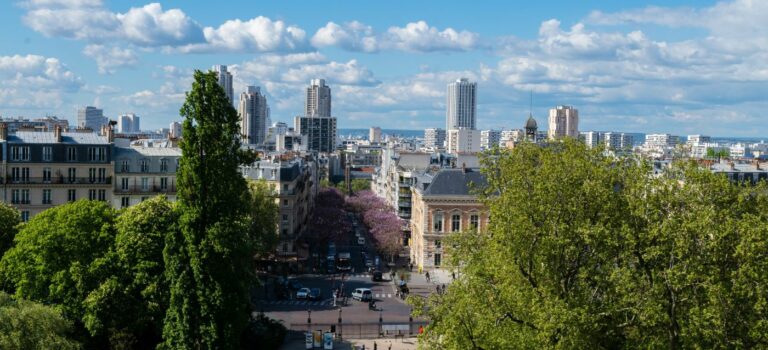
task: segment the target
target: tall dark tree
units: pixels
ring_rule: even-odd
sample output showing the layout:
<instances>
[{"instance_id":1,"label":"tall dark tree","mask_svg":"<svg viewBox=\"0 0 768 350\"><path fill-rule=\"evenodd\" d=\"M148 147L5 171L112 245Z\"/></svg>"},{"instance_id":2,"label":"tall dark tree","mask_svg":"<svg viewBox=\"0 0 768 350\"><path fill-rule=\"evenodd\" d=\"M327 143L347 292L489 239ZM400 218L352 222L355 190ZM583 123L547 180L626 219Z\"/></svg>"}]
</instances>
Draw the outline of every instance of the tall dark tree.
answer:
<instances>
[{"instance_id":1,"label":"tall dark tree","mask_svg":"<svg viewBox=\"0 0 768 350\"><path fill-rule=\"evenodd\" d=\"M237 168L247 158L240 148L238 115L218 83L215 73L195 71L193 84L180 111L184 118L181 147L183 154L177 174L178 188L178 203L180 212L179 233L168 236L164 253L167 279L170 285L170 305L165 318L163 347L170 349L230 349L238 347L241 334L249 319L249 306L248 293L252 278L252 245L248 231L248 186Z\"/></svg>"}]
</instances>

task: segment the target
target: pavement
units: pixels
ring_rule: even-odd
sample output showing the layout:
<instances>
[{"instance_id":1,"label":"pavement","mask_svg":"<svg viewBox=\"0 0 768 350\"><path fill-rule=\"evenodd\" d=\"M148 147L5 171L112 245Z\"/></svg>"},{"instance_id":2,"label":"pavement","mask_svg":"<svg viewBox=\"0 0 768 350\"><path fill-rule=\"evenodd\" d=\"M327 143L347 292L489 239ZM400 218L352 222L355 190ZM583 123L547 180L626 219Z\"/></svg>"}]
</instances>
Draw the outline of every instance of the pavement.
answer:
<instances>
[{"instance_id":1,"label":"pavement","mask_svg":"<svg viewBox=\"0 0 768 350\"><path fill-rule=\"evenodd\" d=\"M412 338L389 339L376 338L374 339L346 339L342 341L334 341L334 349L343 350L359 350L363 349L370 350L374 350L374 343L377 350L412 350L417 349L417 338L411 337ZM306 349L305 343L303 339L289 339L279 350L291 350Z\"/></svg>"}]
</instances>

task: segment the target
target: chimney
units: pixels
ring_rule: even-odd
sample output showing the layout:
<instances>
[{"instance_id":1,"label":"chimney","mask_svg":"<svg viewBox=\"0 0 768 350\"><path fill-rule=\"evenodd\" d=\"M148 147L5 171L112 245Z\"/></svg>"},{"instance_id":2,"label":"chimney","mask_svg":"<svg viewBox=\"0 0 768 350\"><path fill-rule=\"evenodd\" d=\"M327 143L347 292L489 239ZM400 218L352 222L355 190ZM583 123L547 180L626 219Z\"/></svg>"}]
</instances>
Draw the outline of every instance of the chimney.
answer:
<instances>
[{"instance_id":1,"label":"chimney","mask_svg":"<svg viewBox=\"0 0 768 350\"><path fill-rule=\"evenodd\" d=\"M107 138L109 143L113 143L114 141L114 133L113 126L110 124L105 127L106 129L106 135L105 135Z\"/></svg>"},{"instance_id":2,"label":"chimney","mask_svg":"<svg viewBox=\"0 0 768 350\"><path fill-rule=\"evenodd\" d=\"M7 141L8 137L8 128L6 123L0 123L0 141Z\"/></svg>"},{"instance_id":3,"label":"chimney","mask_svg":"<svg viewBox=\"0 0 768 350\"><path fill-rule=\"evenodd\" d=\"M54 137L57 143L58 142L62 142L62 130L60 125L56 125L54 128Z\"/></svg>"}]
</instances>

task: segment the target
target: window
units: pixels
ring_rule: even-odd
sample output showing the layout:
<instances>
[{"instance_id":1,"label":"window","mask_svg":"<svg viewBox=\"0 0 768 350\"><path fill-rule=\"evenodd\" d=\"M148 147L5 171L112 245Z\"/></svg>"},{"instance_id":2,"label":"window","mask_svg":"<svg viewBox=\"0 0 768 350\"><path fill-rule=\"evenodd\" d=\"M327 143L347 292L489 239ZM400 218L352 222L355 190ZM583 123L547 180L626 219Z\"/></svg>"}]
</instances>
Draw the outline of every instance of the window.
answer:
<instances>
[{"instance_id":1,"label":"window","mask_svg":"<svg viewBox=\"0 0 768 350\"><path fill-rule=\"evenodd\" d=\"M149 182L147 177L143 177L142 179L141 177L141 189L144 191L148 191L149 189Z\"/></svg>"},{"instance_id":2,"label":"window","mask_svg":"<svg viewBox=\"0 0 768 350\"><path fill-rule=\"evenodd\" d=\"M106 181L106 168L99 168L98 171L98 182L101 183L105 183Z\"/></svg>"},{"instance_id":3,"label":"window","mask_svg":"<svg viewBox=\"0 0 768 350\"><path fill-rule=\"evenodd\" d=\"M160 162L160 172L167 172L168 170L167 164L167 160L165 159L161 159Z\"/></svg>"},{"instance_id":4,"label":"window","mask_svg":"<svg viewBox=\"0 0 768 350\"><path fill-rule=\"evenodd\" d=\"M282 219L284 223L288 221L288 216L287 214L283 214L282 217Z\"/></svg>"},{"instance_id":5,"label":"window","mask_svg":"<svg viewBox=\"0 0 768 350\"><path fill-rule=\"evenodd\" d=\"M434 253L434 265L437 266L441 266L441 255L440 253L436 253L435 255Z\"/></svg>"},{"instance_id":6,"label":"window","mask_svg":"<svg viewBox=\"0 0 768 350\"><path fill-rule=\"evenodd\" d=\"M43 168L43 182L50 183L51 181L51 168Z\"/></svg>"},{"instance_id":7,"label":"window","mask_svg":"<svg viewBox=\"0 0 768 350\"><path fill-rule=\"evenodd\" d=\"M97 191L94 189L89 189L88 192L88 199L93 201L97 199Z\"/></svg>"},{"instance_id":8,"label":"window","mask_svg":"<svg viewBox=\"0 0 768 350\"><path fill-rule=\"evenodd\" d=\"M460 231L460 226L461 216L458 214L453 214L451 220L451 230L452 232L456 232Z\"/></svg>"},{"instance_id":9,"label":"window","mask_svg":"<svg viewBox=\"0 0 768 350\"><path fill-rule=\"evenodd\" d=\"M72 202L76 200L76 190L74 189L69 189L68 192L68 197L67 197L69 202Z\"/></svg>"},{"instance_id":10,"label":"window","mask_svg":"<svg viewBox=\"0 0 768 350\"><path fill-rule=\"evenodd\" d=\"M20 190L16 189L15 189L13 190L12 191L12 204L19 204L20 200Z\"/></svg>"},{"instance_id":11,"label":"window","mask_svg":"<svg viewBox=\"0 0 768 350\"><path fill-rule=\"evenodd\" d=\"M129 172L130 170L130 164L128 160L122 160L121 163L121 168L120 166L121 172Z\"/></svg>"},{"instance_id":12,"label":"window","mask_svg":"<svg viewBox=\"0 0 768 350\"><path fill-rule=\"evenodd\" d=\"M30 217L30 212L26 210L22 211L21 212L21 220L24 222L28 222Z\"/></svg>"},{"instance_id":13,"label":"window","mask_svg":"<svg viewBox=\"0 0 768 350\"><path fill-rule=\"evenodd\" d=\"M289 187L289 185L287 184L283 184L283 191L286 192L288 191Z\"/></svg>"},{"instance_id":14,"label":"window","mask_svg":"<svg viewBox=\"0 0 768 350\"><path fill-rule=\"evenodd\" d=\"M89 168L89 181L90 183L94 183L96 180L97 169L95 168Z\"/></svg>"},{"instance_id":15,"label":"window","mask_svg":"<svg viewBox=\"0 0 768 350\"><path fill-rule=\"evenodd\" d=\"M46 146L42 148L42 160L45 161L51 161L52 159L52 147L50 146Z\"/></svg>"},{"instance_id":16,"label":"window","mask_svg":"<svg viewBox=\"0 0 768 350\"><path fill-rule=\"evenodd\" d=\"M74 183L76 180L76 168L68 168L68 180L70 183Z\"/></svg>"},{"instance_id":17,"label":"window","mask_svg":"<svg viewBox=\"0 0 768 350\"><path fill-rule=\"evenodd\" d=\"M67 161L72 162L77 161L77 152L75 147L67 147L66 153L67 155Z\"/></svg>"},{"instance_id":18,"label":"window","mask_svg":"<svg viewBox=\"0 0 768 350\"><path fill-rule=\"evenodd\" d=\"M164 177L160 178L160 188L162 191L166 191L168 187L168 178Z\"/></svg>"},{"instance_id":19,"label":"window","mask_svg":"<svg viewBox=\"0 0 768 350\"><path fill-rule=\"evenodd\" d=\"M289 200L285 199L283 201L283 206L286 207L288 206L288 201Z\"/></svg>"},{"instance_id":20,"label":"window","mask_svg":"<svg viewBox=\"0 0 768 350\"><path fill-rule=\"evenodd\" d=\"M472 214L470 217L470 228L474 230L478 230L479 228L479 216L476 214Z\"/></svg>"},{"instance_id":21,"label":"window","mask_svg":"<svg viewBox=\"0 0 768 350\"><path fill-rule=\"evenodd\" d=\"M88 150L88 161L91 162L102 162L106 160L106 148L104 147L89 147Z\"/></svg>"},{"instance_id":22,"label":"window","mask_svg":"<svg viewBox=\"0 0 768 350\"><path fill-rule=\"evenodd\" d=\"M11 149L11 160L16 161L29 161L30 159L30 150L29 146L12 146Z\"/></svg>"},{"instance_id":23,"label":"window","mask_svg":"<svg viewBox=\"0 0 768 350\"><path fill-rule=\"evenodd\" d=\"M121 181L121 190L126 191L128 190L129 179L127 178L122 178Z\"/></svg>"},{"instance_id":24,"label":"window","mask_svg":"<svg viewBox=\"0 0 768 350\"><path fill-rule=\"evenodd\" d=\"M42 204L50 204L52 203L51 198L51 190L49 189L43 189L42 196Z\"/></svg>"},{"instance_id":25,"label":"window","mask_svg":"<svg viewBox=\"0 0 768 350\"><path fill-rule=\"evenodd\" d=\"M121 208L125 208L130 206L130 197L125 196L121 198Z\"/></svg>"},{"instance_id":26,"label":"window","mask_svg":"<svg viewBox=\"0 0 768 350\"><path fill-rule=\"evenodd\" d=\"M106 201L106 190L102 189L101 189L99 190L98 191L98 200L101 201Z\"/></svg>"},{"instance_id":27,"label":"window","mask_svg":"<svg viewBox=\"0 0 768 350\"><path fill-rule=\"evenodd\" d=\"M12 181L18 183L24 183L29 182L29 168L21 168L15 167L11 169L11 173Z\"/></svg>"},{"instance_id":28,"label":"window","mask_svg":"<svg viewBox=\"0 0 768 350\"><path fill-rule=\"evenodd\" d=\"M29 168L22 168L21 171L21 181L25 183L29 182L29 172L30 174Z\"/></svg>"},{"instance_id":29,"label":"window","mask_svg":"<svg viewBox=\"0 0 768 350\"><path fill-rule=\"evenodd\" d=\"M443 230L443 213L438 211L433 216L433 231L436 232L442 232Z\"/></svg>"},{"instance_id":30,"label":"window","mask_svg":"<svg viewBox=\"0 0 768 350\"><path fill-rule=\"evenodd\" d=\"M441 240L435 240L435 248L439 248L438 249L442 247L442 243Z\"/></svg>"},{"instance_id":31,"label":"window","mask_svg":"<svg viewBox=\"0 0 768 350\"><path fill-rule=\"evenodd\" d=\"M147 159L143 159L141 160L140 161L140 171L144 173L149 172L149 162Z\"/></svg>"}]
</instances>

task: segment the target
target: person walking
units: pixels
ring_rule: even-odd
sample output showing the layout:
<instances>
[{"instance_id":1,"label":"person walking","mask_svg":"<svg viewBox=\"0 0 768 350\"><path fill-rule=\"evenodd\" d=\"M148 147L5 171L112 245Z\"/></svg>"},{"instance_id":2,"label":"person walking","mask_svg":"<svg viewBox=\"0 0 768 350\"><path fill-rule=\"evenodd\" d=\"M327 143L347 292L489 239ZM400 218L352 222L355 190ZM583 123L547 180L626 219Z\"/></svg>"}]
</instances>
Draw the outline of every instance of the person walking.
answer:
<instances>
[{"instance_id":1,"label":"person walking","mask_svg":"<svg viewBox=\"0 0 768 350\"><path fill-rule=\"evenodd\" d=\"M428 270L425 274L426 279L428 283L432 282L430 280L430 276Z\"/></svg>"}]
</instances>

